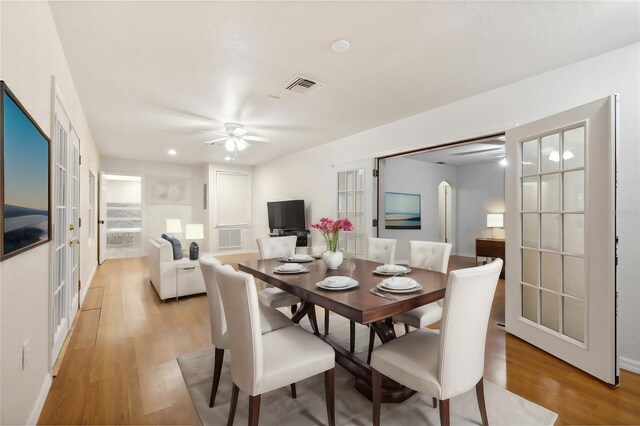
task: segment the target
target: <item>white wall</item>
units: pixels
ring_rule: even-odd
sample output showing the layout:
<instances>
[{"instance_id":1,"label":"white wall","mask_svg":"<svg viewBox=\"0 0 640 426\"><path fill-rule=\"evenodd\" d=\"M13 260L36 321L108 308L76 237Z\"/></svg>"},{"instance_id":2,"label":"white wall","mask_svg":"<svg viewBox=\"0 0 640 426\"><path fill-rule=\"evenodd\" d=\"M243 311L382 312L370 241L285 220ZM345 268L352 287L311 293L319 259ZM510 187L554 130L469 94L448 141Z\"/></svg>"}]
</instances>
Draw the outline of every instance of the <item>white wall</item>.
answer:
<instances>
[{"instance_id":1,"label":"white wall","mask_svg":"<svg viewBox=\"0 0 640 426\"><path fill-rule=\"evenodd\" d=\"M639 95L640 89L640 42L626 47L432 110L269 162L256 167L254 179L254 213L261 212L267 200L295 196L313 205L313 215L306 220L315 221L324 216L335 216L334 207L335 190L332 185L335 164L369 160L376 156L491 134L522 124L536 120L615 93L620 93L618 230L620 235L619 298L619 349L627 368L635 362L640 371L640 324L637 319L640 308L640 287L637 283L640 272L640 222L640 169L637 164L640 153ZM268 222L266 215L254 214L255 234L267 234Z\"/></svg>"},{"instance_id":2,"label":"white wall","mask_svg":"<svg viewBox=\"0 0 640 426\"><path fill-rule=\"evenodd\" d=\"M49 281L50 273L50 243L3 261L0 265L1 288L0 295L0 424L22 424L36 421L50 383ZM52 74L56 80L65 101L65 106L81 142L81 192L80 215L85 224L88 219L88 170L96 172L99 166L99 157L87 122L75 89L49 7L48 2L0 2L0 77L5 81L49 137L52 133ZM80 228L81 248L81 279L85 289L97 263L96 246L88 239L89 226ZM29 356L26 370L21 369L22 343L29 340Z\"/></svg>"},{"instance_id":3,"label":"white wall","mask_svg":"<svg viewBox=\"0 0 640 426\"><path fill-rule=\"evenodd\" d=\"M142 203L142 182L135 180L113 180L107 179L106 186L106 203Z\"/></svg>"},{"instance_id":4,"label":"white wall","mask_svg":"<svg viewBox=\"0 0 640 426\"><path fill-rule=\"evenodd\" d=\"M385 160L384 171L384 192L395 192L417 194L421 194L421 230L411 230L384 229L384 217L380 217L379 237L398 239L395 258L397 262L409 262L409 240L439 241L439 218L438 185L443 181L447 181L454 189L457 185L457 167L432 163L406 158L394 158ZM380 199L381 211L383 215L385 199Z\"/></svg>"},{"instance_id":5,"label":"white wall","mask_svg":"<svg viewBox=\"0 0 640 426\"><path fill-rule=\"evenodd\" d=\"M456 255L475 257L475 238L505 238L504 229L487 229L486 224L486 213L503 213L505 193L504 182L504 168L496 162L458 167L458 182L455 191L457 202L457 235L456 239L457 245Z\"/></svg>"},{"instance_id":6,"label":"white wall","mask_svg":"<svg viewBox=\"0 0 640 426\"><path fill-rule=\"evenodd\" d=\"M157 237L166 232L166 218L180 218L182 223L183 233L175 235L182 243L184 249L188 246L184 237L184 229L188 223L204 223L205 216L203 206L203 185L206 180L206 167L200 166L178 164L166 162L149 162L117 159L111 158L103 158L101 162L101 171L110 174L122 174L142 177L142 217L141 254L147 256L148 246L148 238ZM147 200L148 196L147 180L148 176L186 177L191 179L191 205L148 204ZM203 252L208 249L207 240L198 242Z\"/></svg>"}]
</instances>

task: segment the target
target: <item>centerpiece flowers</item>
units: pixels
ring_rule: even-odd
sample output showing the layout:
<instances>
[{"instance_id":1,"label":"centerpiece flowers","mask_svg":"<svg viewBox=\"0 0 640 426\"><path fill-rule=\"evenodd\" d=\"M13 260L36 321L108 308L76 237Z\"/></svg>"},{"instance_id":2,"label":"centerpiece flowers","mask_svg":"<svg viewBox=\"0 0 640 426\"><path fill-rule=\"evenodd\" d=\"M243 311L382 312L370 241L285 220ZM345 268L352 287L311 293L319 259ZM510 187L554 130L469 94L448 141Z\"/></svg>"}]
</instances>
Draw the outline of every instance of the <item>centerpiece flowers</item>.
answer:
<instances>
[{"instance_id":1,"label":"centerpiece flowers","mask_svg":"<svg viewBox=\"0 0 640 426\"><path fill-rule=\"evenodd\" d=\"M347 218L334 220L324 217L318 222L310 225L311 228L320 231L324 238L327 245L328 250L322 254L322 258L328 269L337 269L343 261L343 254L338 249L339 233L342 231L353 231L353 223Z\"/></svg>"}]
</instances>

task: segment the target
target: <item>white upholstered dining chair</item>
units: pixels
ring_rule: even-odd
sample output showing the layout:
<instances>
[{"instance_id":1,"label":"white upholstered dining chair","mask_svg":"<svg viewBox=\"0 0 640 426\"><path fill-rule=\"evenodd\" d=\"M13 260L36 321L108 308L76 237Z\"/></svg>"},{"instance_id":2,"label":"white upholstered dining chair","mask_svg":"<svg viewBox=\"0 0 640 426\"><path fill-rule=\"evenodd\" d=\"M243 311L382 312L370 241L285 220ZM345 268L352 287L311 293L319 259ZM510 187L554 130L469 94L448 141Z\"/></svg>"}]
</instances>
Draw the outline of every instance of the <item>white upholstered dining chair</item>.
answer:
<instances>
[{"instance_id":1,"label":"white upholstered dining chair","mask_svg":"<svg viewBox=\"0 0 640 426\"><path fill-rule=\"evenodd\" d=\"M292 256L295 252L297 236L285 236L281 237L276 237L256 239L261 259L271 259ZM261 303L272 308L278 308L290 306L292 313L295 313L297 304L300 302L300 299L280 289L273 287L268 287L259 291L258 296Z\"/></svg>"},{"instance_id":2,"label":"white upholstered dining chair","mask_svg":"<svg viewBox=\"0 0 640 426\"><path fill-rule=\"evenodd\" d=\"M296 382L321 373L325 375L325 392L328 420L328 425L335 425L334 394L334 378L335 354L332 347L320 339L296 325L279 329L264 335L259 332L261 328L257 292L253 276L242 272L237 272L215 264L213 268L225 309L229 333L229 340L231 355L231 371L233 387L228 425L232 425L236 410L239 388L249 394L249 425L258 425L261 394L290 384L294 393Z\"/></svg>"},{"instance_id":3,"label":"white upholstered dining chair","mask_svg":"<svg viewBox=\"0 0 640 426\"><path fill-rule=\"evenodd\" d=\"M212 255L205 255L199 258L199 263L204 279L207 295L211 327L211 340L215 350L214 373L209 406L213 408L220 379L224 355L224 351L229 348L229 343L227 323L223 306L213 269L213 265L217 265L222 266L221 262ZM260 305L259 309L261 329L262 335L266 333L286 327L292 326L293 322L283 314L275 309ZM230 265L226 265L225 268L233 270Z\"/></svg>"},{"instance_id":4,"label":"white upholstered dining chair","mask_svg":"<svg viewBox=\"0 0 640 426\"><path fill-rule=\"evenodd\" d=\"M484 396L483 379L485 346L488 323L495 290L502 267L503 261L499 258L490 264L451 272L446 291L440 330L434 330L423 328L394 339L375 349L371 357L373 402L373 425L378 426L380 421L381 385L383 375L414 390L424 393L434 398L434 409L439 399L441 426L449 426L449 399L467 392L475 386L483 425L488 425Z\"/></svg>"},{"instance_id":5,"label":"white upholstered dining chair","mask_svg":"<svg viewBox=\"0 0 640 426\"><path fill-rule=\"evenodd\" d=\"M448 243L421 241L410 241L410 266L413 267L431 270L443 273L447 273L449 260L452 248L452 244ZM410 326L417 328L423 328L436 322L441 319L443 302L438 301L411 310L398 315L394 316L394 320L405 324L405 331L408 332Z\"/></svg>"},{"instance_id":6,"label":"white upholstered dining chair","mask_svg":"<svg viewBox=\"0 0 640 426\"><path fill-rule=\"evenodd\" d=\"M368 238L367 253L367 258L368 260L385 264L393 264L395 256L395 252L397 243L397 239L387 239L370 237Z\"/></svg>"}]
</instances>

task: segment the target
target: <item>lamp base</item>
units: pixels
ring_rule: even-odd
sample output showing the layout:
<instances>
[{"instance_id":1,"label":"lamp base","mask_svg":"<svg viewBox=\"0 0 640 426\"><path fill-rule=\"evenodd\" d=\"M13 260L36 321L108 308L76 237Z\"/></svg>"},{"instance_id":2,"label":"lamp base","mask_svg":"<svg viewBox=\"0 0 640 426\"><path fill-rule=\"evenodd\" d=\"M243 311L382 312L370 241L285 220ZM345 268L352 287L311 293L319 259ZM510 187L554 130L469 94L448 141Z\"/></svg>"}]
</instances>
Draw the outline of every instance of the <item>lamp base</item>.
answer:
<instances>
[{"instance_id":1,"label":"lamp base","mask_svg":"<svg viewBox=\"0 0 640 426\"><path fill-rule=\"evenodd\" d=\"M192 260L198 260L199 254L199 247L197 243L196 242L192 242L190 245L189 250L189 259Z\"/></svg>"}]
</instances>

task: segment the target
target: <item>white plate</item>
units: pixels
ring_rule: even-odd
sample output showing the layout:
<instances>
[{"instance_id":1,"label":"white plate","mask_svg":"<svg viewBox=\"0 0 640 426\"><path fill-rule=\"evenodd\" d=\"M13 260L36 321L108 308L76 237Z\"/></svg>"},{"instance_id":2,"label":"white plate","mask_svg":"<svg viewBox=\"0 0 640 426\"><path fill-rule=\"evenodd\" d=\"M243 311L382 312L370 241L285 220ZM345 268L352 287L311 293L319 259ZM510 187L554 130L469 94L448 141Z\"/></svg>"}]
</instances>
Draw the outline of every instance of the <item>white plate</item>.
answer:
<instances>
[{"instance_id":1,"label":"white plate","mask_svg":"<svg viewBox=\"0 0 640 426\"><path fill-rule=\"evenodd\" d=\"M346 286L338 287L331 287L324 285L324 280L315 284L322 289L329 290L334 290L336 291L350 289L355 287L359 285L358 281L354 280L350 280Z\"/></svg>"},{"instance_id":2,"label":"white plate","mask_svg":"<svg viewBox=\"0 0 640 426\"><path fill-rule=\"evenodd\" d=\"M397 274L405 275L411 272L411 270L408 266L407 268L406 266L405 271L397 273L391 272L385 272L378 269L373 270L372 272L375 274L386 276L390 276L399 275Z\"/></svg>"},{"instance_id":3,"label":"white plate","mask_svg":"<svg viewBox=\"0 0 640 426\"><path fill-rule=\"evenodd\" d=\"M376 287L381 290L391 293L409 293L421 290L422 286L418 284L414 287L406 289L395 289L389 288L384 286L383 283L379 283Z\"/></svg>"},{"instance_id":4,"label":"white plate","mask_svg":"<svg viewBox=\"0 0 640 426\"><path fill-rule=\"evenodd\" d=\"M291 274L304 273L309 272L309 269L305 267L301 267L300 269L291 271L283 270L279 270L278 268L274 268L273 271L274 273L281 274Z\"/></svg>"},{"instance_id":5,"label":"white plate","mask_svg":"<svg viewBox=\"0 0 640 426\"><path fill-rule=\"evenodd\" d=\"M326 287L333 287L338 288L347 286L352 280L352 278L345 276L329 276L322 281Z\"/></svg>"},{"instance_id":6,"label":"white plate","mask_svg":"<svg viewBox=\"0 0 640 426\"><path fill-rule=\"evenodd\" d=\"M415 287L419 284L411 278L407 277L390 277L381 282L384 287L396 290L404 290Z\"/></svg>"}]
</instances>

